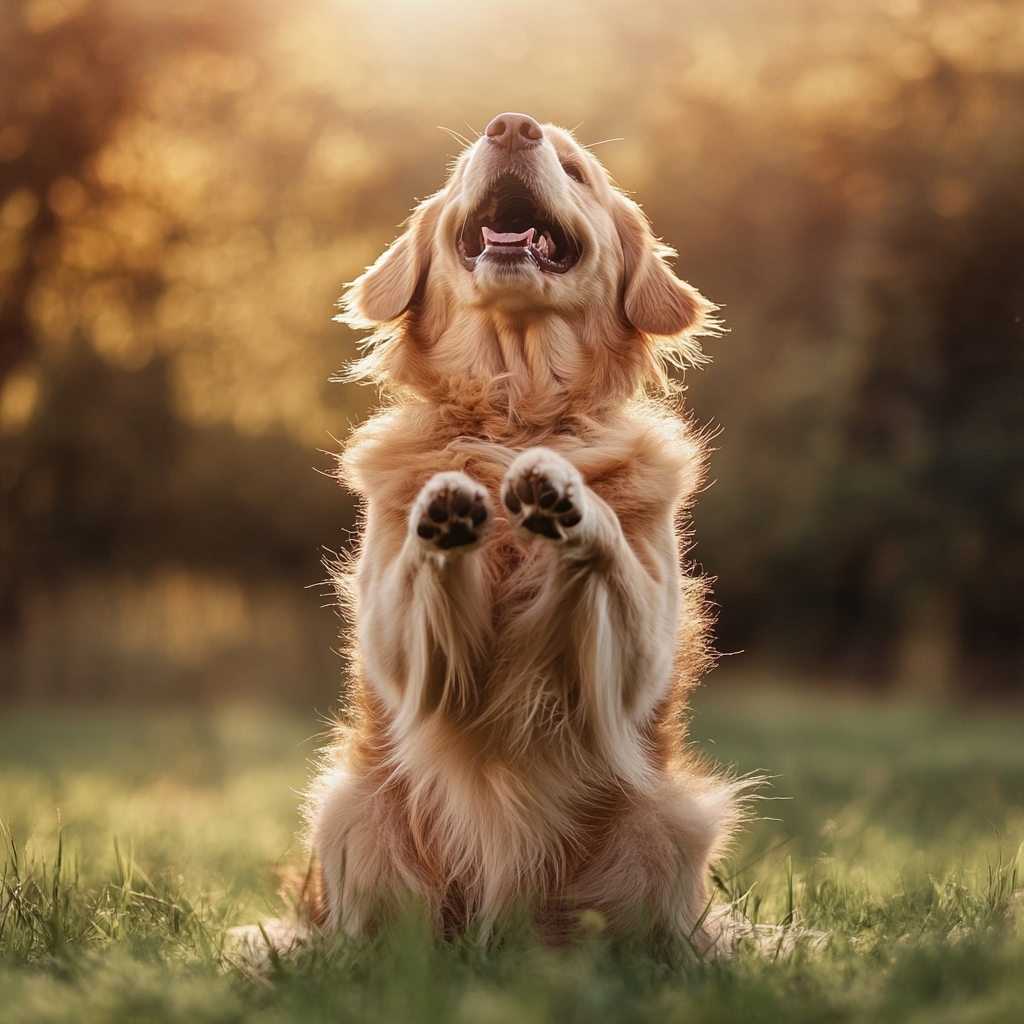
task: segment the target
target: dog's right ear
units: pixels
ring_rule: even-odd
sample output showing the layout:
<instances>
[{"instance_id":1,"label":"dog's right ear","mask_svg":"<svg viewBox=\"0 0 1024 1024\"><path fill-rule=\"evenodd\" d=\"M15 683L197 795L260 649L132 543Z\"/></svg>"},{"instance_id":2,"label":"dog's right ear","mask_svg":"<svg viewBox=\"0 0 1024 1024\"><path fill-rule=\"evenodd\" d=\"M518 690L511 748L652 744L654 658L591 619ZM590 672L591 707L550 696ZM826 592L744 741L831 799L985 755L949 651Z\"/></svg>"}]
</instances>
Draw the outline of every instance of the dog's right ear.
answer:
<instances>
[{"instance_id":1,"label":"dog's right ear","mask_svg":"<svg viewBox=\"0 0 1024 1024\"><path fill-rule=\"evenodd\" d=\"M396 319L407 309L429 269L434 231L442 205L439 194L423 202L410 217L406 231L358 278L351 284L343 300L344 320L354 327L370 327Z\"/></svg>"}]
</instances>

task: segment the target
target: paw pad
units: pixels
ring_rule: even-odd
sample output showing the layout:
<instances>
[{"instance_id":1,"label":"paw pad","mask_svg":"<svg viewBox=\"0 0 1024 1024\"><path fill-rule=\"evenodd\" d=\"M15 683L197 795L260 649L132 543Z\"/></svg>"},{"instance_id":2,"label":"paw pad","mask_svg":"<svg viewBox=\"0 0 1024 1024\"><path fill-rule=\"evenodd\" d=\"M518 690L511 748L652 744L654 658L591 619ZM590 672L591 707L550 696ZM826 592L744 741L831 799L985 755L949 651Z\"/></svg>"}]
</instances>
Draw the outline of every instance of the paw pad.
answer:
<instances>
[{"instance_id":1,"label":"paw pad","mask_svg":"<svg viewBox=\"0 0 1024 1024\"><path fill-rule=\"evenodd\" d=\"M507 509L516 516L521 516L520 525L530 532L556 540L565 539L567 530L581 523L582 513L579 506L581 485L575 469L564 460L547 452L551 462L541 457L525 462L521 456L506 476L502 498Z\"/></svg>"},{"instance_id":2,"label":"paw pad","mask_svg":"<svg viewBox=\"0 0 1024 1024\"><path fill-rule=\"evenodd\" d=\"M414 508L412 520L417 535L421 540L438 549L447 550L472 544L480 540L490 515L490 504L486 492L462 473L441 473L434 477L424 488Z\"/></svg>"}]
</instances>

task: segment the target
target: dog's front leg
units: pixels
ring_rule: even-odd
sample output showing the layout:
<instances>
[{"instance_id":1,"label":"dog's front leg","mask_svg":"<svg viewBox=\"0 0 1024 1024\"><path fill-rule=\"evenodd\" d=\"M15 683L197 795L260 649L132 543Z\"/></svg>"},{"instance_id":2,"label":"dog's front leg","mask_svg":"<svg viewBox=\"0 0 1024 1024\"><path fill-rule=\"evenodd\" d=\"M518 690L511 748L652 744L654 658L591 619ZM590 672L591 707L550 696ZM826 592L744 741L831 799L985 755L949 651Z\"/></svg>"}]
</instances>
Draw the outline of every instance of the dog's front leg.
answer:
<instances>
[{"instance_id":1,"label":"dog's front leg","mask_svg":"<svg viewBox=\"0 0 1024 1024\"><path fill-rule=\"evenodd\" d=\"M394 537L391 545L376 542L372 503L364 555L358 572L360 643L368 680L394 708L399 726L411 726L421 716L442 706L453 710L466 706L472 697L474 681L491 632L490 601L485 567L478 555L494 520L487 490L463 472L441 472L432 477L419 493L409 513L404 537ZM395 555L385 562L373 555L389 548Z\"/></svg>"},{"instance_id":2,"label":"dog's front leg","mask_svg":"<svg viewBox=\"0 0 1024 1024\"><path fill-rule=\"evenodd\" d=\"M547 620L529 610L523 628L531 634L537 675L558 675L558 665L573 665L593 735L606 756L628 777L642 771L638 730L667 694L671 686L680 598L680 571L672 521L671 496L637 494L634 500L646 527L633 530L629 541L615 511L586 485L579 471L567 459L547 449L535 448L518 455L505 477L501 496L519 535L549 546L551 566L545 592L537 602ZM644 476L641 468L632 470L640 484Z\"/></svg>"}]
</instances>

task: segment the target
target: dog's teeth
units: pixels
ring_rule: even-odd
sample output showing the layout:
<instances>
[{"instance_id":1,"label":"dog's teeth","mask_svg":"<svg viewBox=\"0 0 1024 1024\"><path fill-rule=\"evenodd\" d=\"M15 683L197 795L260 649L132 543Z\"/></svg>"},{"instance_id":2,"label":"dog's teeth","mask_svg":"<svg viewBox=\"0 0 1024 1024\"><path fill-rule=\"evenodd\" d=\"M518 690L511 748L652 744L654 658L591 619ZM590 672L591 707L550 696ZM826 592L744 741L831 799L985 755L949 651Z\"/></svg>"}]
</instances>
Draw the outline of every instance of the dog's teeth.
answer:
<instances>
[{"instance_id":1,"label":"dog's teeth","mask_svg":"<svg viewBox=\"0 0 1024 1024\"><path fill-rule=\"evenodd\" d=\"M540 255L545 258L550 260L554 259L555 247L553 240L549 231L545 231L538 239L534 246Z\"/></svg>"}]
</instances>

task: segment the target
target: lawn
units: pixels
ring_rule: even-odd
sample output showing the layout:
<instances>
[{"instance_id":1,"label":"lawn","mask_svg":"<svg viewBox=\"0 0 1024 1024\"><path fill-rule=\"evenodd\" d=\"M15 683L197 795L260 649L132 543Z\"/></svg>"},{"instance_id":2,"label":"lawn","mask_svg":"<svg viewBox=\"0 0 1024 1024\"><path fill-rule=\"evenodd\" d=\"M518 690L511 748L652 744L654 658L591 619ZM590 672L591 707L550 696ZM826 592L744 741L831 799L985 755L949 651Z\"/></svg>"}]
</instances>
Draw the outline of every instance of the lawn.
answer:
<instances>
[{"instance_id":1,"label":"lawn","mask_svg":"<svg viewBox=\"0 0 1024 1024\"><path fill-rule=\"evenodd\" d=\"M511 933L484 950L467 943L437 945L424 936L413 916L374 942L322 942L280 959L262 976L240 968L224 951L227 928L278 914L275 868L303 864L295 811L322 725L314 715L250 709L186 712L0 712L0 817L5 827L4 879L0 905L0 1024L36 1022L376 1021L537 1022L694 1022L825 1021L1024 1022L1024 714L923 708L711 685L698 694L691 737L724 764L774 776L751 827L717 873L723 890L753 922L781 926L778 945L745 942L728 962L663 961L595 937L567 953L550 953Z\"/></svg>"}]
</instances>

